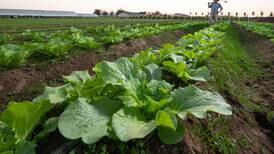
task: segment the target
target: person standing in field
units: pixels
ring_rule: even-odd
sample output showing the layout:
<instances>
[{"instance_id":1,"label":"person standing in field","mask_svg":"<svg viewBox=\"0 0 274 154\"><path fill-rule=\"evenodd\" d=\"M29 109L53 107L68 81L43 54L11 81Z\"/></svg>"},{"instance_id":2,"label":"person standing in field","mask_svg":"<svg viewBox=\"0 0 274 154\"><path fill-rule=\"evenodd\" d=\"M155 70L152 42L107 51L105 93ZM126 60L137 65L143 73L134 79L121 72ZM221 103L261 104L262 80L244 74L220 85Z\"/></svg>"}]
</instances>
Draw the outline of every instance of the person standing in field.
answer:
<instances>
[{"instance_id":1,"label":"person standing in field","mask_svg":"<svg viewBox=\"0 0 274 154\"><path fill-rule=\"evenodd\" d=\"M209 24L213 24L217 22L218 20L218 13L220 13L223 9L222 5L219 3L217 2L220 0L212 0L215 2L210 3L209 1L208 3L208 7L212 9L211 10L209 21Z\"/></svg>"}]
</instances>

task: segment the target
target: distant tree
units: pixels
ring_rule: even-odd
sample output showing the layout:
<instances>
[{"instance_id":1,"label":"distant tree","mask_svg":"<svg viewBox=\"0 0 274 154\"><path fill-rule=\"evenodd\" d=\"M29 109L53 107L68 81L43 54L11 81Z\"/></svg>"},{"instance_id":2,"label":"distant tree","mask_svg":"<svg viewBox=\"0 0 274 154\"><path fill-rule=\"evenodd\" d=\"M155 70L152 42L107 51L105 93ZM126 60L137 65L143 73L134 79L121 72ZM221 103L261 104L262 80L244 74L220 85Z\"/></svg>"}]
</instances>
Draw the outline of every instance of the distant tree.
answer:
<instances>
[{"instance_id":1,"label":"distant tree","mask_svg":"<svg viewBox=\"0 0 274 154\"><path fill-rule=\"evenodd\" d=\"M111 16L114 16L115 15L114 11L112 11L108 14Z\"/></svg>"},{"instance_id":2,"label":"distant tree","mask_svg":"<svg viewBox=\"0 0 274 154\"><path fill-rule=\"evenodd\" d=\"M204 12L203 11L201 15L204 16Z\"/></svg>"},{"instance_id":3,"label":"distant tree","mask_svg":"<svg viewBox=\"0 0 274 154\"><path fill-rule=\"evenodd\" d=\"M264 13L262 10L260 14L261 16L262 18L264 14Z\"/></svg>"},{"instance_id":4,"label":"distant tree","mask_svg":"<svg viewBox=\"0 0 274 154\"><path fill-rule=\"evenodd\" d=\"M252 15L254 18L255 14L255 11L252 11Z\"/></svg>"},{"instance_id":5,"label":"distant tree","mask_svg":"<svg viewBox=\"0 0 274 154\"><path fill-rule=\"evenodd\" d=\"M104 16L108 16L110 14L106 11L102 11L102 15Z\"/></svg>"},{"instance_id":6,"label":"distant tree","mask_svg":"<svg viewBox=\"0 0 274 154\"><path fill-rule=\"evenodd\" d=\"M270 12L270 17L273 17L273 12Z\"/></svg>"},{"instance_id":7,"label":"distant tree","mask_svg":"<svg viewBox=\"0 0 274 154\"><path fill-rule=\"evenodd\" d=\"M231 12L228 12L228 16L231 16Z\"/></svg>"},{"instance_id":8,"label":"distant tree","mask_svg":"<svg viewBox=\"0 0 274 154\"><path fill-rule=\"evenodd\" d=\"M168 18L168 14L166 13L163 15L164 19L167 19Z\"/></svg>"},{"instance_id":9,"label":"distant tree","mask_svg":"<svg viewBox=\"0 0 274 154\"><path fill-rule=\"evenodd\" d=\"M162 15L161 14L161 12L159 11L155 11L153 14L153 15L158 16Z\"/></svg>"},{"instance_id":10,"label":"distant tree","mask_svg":"<svg viewBox=\"0 0 274 154\"><path fill-rule=\"evenodd\" d=\"M121 13L126 12L126 11L122 9L118 9L116 12L116 15L119 15Z\"/></svg>"},{"instance_id":11,"label":"distant tree","mask_svg":"<svg viewBox=\"0 0 274 154\"><path fill-rule=\"evenodd\" d=\"M102 10L100 9L95 9L94 11L94 15L95 14L99 16L102 14Z\"/></svg>"},{"instance_id":12,"label":"distant tree","mask_svg":"<svg viewBox=\"0 0 274 154\"><path fill-rule=\"evenodd\" d=\"M247 14L247 13L245 11L243 14L245 18Z\"/></svg>"},{"instance_id":13,"label":"distant tree","mask_svg":"<svg viewBox=\"0 0 274 154\"><path fill-rule=\"evenodd\" d=\"M195 13L196 17L198 13L196 11Z\"/></svg>"},{"instance_id":14,"label":"distant tree","mask_svg":"<svg viewBox=\"0 0 274 154\"><path fill-rule=\"evenodd\" d=\"M223 16L223 12L221 12L221 16Z\"/></svg>"},{"instance_id":15,"label":"distant tree","mask_svg":"<svg viewBox=\"0 0 274 154\"><path fill-rule=\"evenodd\" d=\"M191 17L192 13L192 12L189 13Z\"/></svg>"},{"instance_id":16,"label":"distant tree","mask_svg":"<svg viewBox=\"0 0 274 154\"><path fill-rule=\"evenodd\" d=\"M235 15L236 15L237 18L238 16L238 12L237 11Z\"/></svg>"}]
</instances>

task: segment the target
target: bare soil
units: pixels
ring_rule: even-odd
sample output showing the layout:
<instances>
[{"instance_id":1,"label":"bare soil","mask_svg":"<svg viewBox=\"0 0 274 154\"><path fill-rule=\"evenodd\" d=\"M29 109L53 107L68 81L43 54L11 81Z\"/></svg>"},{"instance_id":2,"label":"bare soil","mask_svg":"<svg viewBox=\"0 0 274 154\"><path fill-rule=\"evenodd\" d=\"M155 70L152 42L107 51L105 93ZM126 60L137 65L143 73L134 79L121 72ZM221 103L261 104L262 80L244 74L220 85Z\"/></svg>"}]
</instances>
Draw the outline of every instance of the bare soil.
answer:
<instances>
[{"instance_id":1,"label":"bare soil","mask_svg":"<svg viewBox=\"0 0 274 154\"><path fill-rule=\"evenodd\" d=\"M39 64L29 64L24 67L16 69L8 70L0 73L0 102L3 104L0 104L0 110L3 109L8 102L14 100L18 101L29 100L40 94L43 89L45 85L51 86L55 86L57 84L62 84L62 75L68 75L72 72L78 70L88 70L92 75L92 69L97 62L104 60L114 60L120 57L124 57L131 56L139 51L145 50L151 47L157 48L158 47L165 43L173 43L176 41L187 32L181 30L177 30L172 32L166 32L161 34L146 38L126 41L121 43L112 45L104 49L100 49L100 53L96 53L96 51L86 52L79 55L73 56L63 60L59 61L54 64L46 63L41 65Z\"/></svg>"}]
</instances>

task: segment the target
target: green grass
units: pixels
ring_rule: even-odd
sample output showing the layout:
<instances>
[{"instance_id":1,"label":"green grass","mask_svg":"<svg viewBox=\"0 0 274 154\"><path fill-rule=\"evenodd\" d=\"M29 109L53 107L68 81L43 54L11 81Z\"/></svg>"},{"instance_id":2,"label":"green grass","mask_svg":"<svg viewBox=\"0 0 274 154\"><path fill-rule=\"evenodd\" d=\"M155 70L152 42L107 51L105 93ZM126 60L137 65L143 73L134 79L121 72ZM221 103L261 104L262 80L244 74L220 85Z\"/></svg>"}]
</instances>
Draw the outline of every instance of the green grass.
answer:
<instances>
[{"instance_id":1,"label":"green grass","mask_svg":"<svg viewBox=\"0 0 274 154\"><path fill-rule=\"evenodd\" d=\"M226 93L228 92L231 96L241 103L246 109L253 111L260 111L264 110L262 106L253 103L248 99L254 94L254 90L246 85L245 83L247 80L254 79L260 76L262 72L256 64L253 59L249 54L247 50L247 46L241 43L240 38L236 30L231 27L230 26L227 32L223 43L223 47L216 55L216 56L209 60L209 66L212 72L212 76L214 77L210 82L211 86L221 92Z\"/></svg>"}]
</instances>

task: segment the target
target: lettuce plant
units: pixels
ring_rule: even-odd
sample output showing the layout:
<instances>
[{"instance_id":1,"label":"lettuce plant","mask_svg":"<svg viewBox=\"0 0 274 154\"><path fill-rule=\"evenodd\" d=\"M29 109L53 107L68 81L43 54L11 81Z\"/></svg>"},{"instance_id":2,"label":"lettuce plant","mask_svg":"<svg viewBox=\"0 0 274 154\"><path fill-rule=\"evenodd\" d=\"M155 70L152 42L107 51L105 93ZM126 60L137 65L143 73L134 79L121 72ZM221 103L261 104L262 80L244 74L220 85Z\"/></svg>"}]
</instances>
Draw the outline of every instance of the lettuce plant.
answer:
<instances>
[{"instance_id":1,"label":"lettuce plant","mask_svg":"<svg viewBox=\"0 0 274 154\"><path fill-rule=\"evenodd\" d=\"M10 68L22 65L23 64L27 61L27 59L29 56L30 55L29 50L26 49L17 45L11 44L8 44L0 46L0 67L3 68Z\"/></svg>"},{"instance_id":2,"label":"lettuce plant","mask_svg":"<svg viewBox=\"0 0 274 154\"><path fill-rule=\"evenodd\" d=\"M8 34L0 34L0 45L1 45L9 43L12 39L12 37Z\"/></svg>"}]
</instances>

